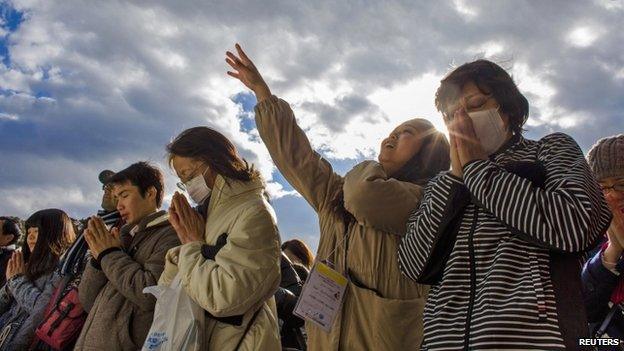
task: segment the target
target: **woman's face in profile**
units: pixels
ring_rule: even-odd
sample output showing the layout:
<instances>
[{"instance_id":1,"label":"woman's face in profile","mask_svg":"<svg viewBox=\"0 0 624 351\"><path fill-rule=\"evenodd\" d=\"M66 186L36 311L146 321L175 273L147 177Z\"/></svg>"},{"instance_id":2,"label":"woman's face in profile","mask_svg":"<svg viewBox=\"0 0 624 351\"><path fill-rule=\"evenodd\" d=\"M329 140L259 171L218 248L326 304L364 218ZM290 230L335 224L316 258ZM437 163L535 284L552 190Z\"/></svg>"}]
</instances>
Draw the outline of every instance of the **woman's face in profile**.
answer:
<instances>
[{"instance_id":1,"label":"woman's face in profile","mask_svg":"<svg viewBox=\"0 0 624 351\"><path fill-rule=\"evenodd\" d=\"M34 252L34 249L37 242L39 231L37 227L29 227L27 233L27 244L30 251L30 252Z\"/></svg>"},{"instance_id":2,"label":"woman's face in profile","mask_svg":"<svg viewBox=\"0 0 624 351\"><path fill-rule=\"evenodd\" d=\"M398 171L420 150L422 142L422 132L415 126L413 122L405 122L394 129L387 138L382 141L378 161L382 165L388 176L392 176Z\"/></svg>"}]
</instances>

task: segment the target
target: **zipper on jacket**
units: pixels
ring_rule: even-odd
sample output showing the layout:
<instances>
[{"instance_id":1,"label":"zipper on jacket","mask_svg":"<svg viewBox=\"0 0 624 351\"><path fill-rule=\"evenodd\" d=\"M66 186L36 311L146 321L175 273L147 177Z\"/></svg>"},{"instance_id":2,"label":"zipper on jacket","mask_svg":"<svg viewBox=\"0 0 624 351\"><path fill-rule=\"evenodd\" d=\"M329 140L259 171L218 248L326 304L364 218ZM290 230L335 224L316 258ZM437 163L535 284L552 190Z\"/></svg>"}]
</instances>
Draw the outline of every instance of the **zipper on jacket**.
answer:
<instances>
[{"instance_id":1,"label":"zipper on jacket","mask_svg":"<svg viewBox=\"0 0 624 351\"><path fill-rule=\"evenodd\" d=\"M466 319L466 323L464 335L464 350L469 350L470 331L470 327L472 314L476 291L476 267L474 250L473 235L476 228L478 217L478 206L474 205L474 213L470 231L468 237L469 262L470 266L470 292L468 308Z\"/></svg>"}]
</instances>

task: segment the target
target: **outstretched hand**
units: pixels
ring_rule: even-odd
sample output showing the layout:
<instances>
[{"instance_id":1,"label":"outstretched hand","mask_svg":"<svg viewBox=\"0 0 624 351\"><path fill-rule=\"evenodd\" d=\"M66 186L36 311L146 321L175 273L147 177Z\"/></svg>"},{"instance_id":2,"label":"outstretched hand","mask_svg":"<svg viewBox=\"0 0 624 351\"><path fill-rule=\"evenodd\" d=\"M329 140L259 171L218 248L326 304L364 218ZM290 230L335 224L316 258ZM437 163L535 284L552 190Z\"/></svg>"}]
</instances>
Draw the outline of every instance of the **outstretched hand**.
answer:
<instances>
[{"instance_id":1,"label":"outstretched hand","mask_svg":"<svg viewBox=\"0 0 624 351\"><path fill-rule=\"evenodd\" d=\"M271 95L270 89L253 63L238 44L235 45L238 55L238 56L229 51L226 52L226 61L235 71L228 71L227 74L241 81L246 86L254 92L258 103L270 97Z\"/></svg>"}]
</instances>

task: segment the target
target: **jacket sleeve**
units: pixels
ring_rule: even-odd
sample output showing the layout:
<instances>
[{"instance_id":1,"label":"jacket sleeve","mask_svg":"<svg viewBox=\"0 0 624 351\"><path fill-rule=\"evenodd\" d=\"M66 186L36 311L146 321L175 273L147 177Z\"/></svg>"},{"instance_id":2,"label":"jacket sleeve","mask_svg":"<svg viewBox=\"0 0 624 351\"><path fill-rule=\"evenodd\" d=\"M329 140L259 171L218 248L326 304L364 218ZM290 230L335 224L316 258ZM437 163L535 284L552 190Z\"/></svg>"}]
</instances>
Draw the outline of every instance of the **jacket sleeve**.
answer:
<instances>
[{"instance_id":1,"label":"jacket sleeve","mask_svg":"<svg viewBox=\"0 0 624 351\"><path fill-rule=\"evenodd\" d=\"M342 181L340 176L333 172L331 165L317 153L313 150L307 137L297 124L292 110L287 102L273 96L255 106L256 122L259 134L266 146L276 166L292 187L301 194L316 212L321 212L330 202L340 188Z\"/></svg>"},{"instance_id":2,"label":"jacket sleeve","mask_svg":"<svg viewBox=\"0 0 624 351\"><path fill-rule=\"evenodd\" d=\"M546 180L543 188L534 186L530 181L507 171L488 160L473 161L464 167L465 184L478 203L506 224L526 235L543 246L567 252L578 252L586 249L595 242L597 238L605 232L611 220L611 213L590 170L581 150L572 138L562 133L554 133L542 139L538 157L546 171Z\"/></svg>"},{"instance_id":3,"label":"jacket sleeve","mask_svg":"<svg viewBox=\"0 0 624 351\"><path fill-rule=\"evenodd\" d=\"M422 188L417 185L388 178L383 167L376 161L366 161L359 164L346 174L343 187L345 208L353 215L360 224L393 234L404 235L408 218L417 206L422 195Z\"/></svg>"},{"instance_id":4,"label":"jacket sleeve","mask_svg":"<svg viewBox=\"0 0 624 351\"><path fill-rule=\"evenodd\" d=\"M468 192L461 180L453 176L448 172L444 172L431 180L426 187L422 200L419 206L411 215L407 223L407 230L399 245L398 255L400 268L403 274L415 281L428 284L435 284L438 280L449 256L456 236L455 223L461 220L461 216L465 207L470 201Z\"/></svg>"},{"instance_id":5,"label":"jacket sleeve","mask_svg":"<svg viewBox=\"0 0 624 351\"><path fill-rule=\"evenodd\" d=\"M267 210L252 207L242 212L228 234L227 244L217 253L214 260L206 259L201 252L202 242L189 243L182 246L179 253L178 266L182 285L189 296L203 308L215 317L226 317L245 314L249 310L274 294L279 284L280 278L279 262L280 254L278 233L273 219Z\"/></svg>"},{"instance_id":6,"label":"jacket sleeve","mask_svg":"<svg viewBox=\"0 0 624 351\"><path fill-rule=\"evenodd\" d=\"M44 286L40 288L34 283L30 281L23 275L10 279L7 283L9 289L19 306L25 310L31 315L42 313L49 301L58 282L58 277L55 273L51 273Z\"/></svg>"},{"instance_id":7,"label":"jacket sleeve","mask_svg":"<svg viewBox=\"0 0 624 351\"><path fill-rule=\"evenodd\" d=\"M0 290L0 315L4 314L5 312L9 310L13 301L13 297L8 289L8 287L5 283Z\"/></svg>"},{"instance_id":8,"label":"jacket sleeve","mask_svg":"<svg viewBox=\"0 0 624 351\"><path fill-rule=\"evenodd\" d=\"M612 294L618 283L621 283L621 278L606 268L602 263L601 256L604 250L599 250L593 257L587 261L583 268L581 277L583 297L589 323L601 322L609 311L609 302Z\"/></svg>"},{"instance_id":9,"label":"jacket sleeve","mask_svg":"<svg viewBox=\"0 0 624 351\"><path fill-rule=\"evenodd\" d=\"M88 312L90 311L99 293L108 281L104 273L99 269L94 267L92 261L95 260L91 257L87 263L81 277L78 289L80 303L82 304L84 310Z\"/></svg>"},{"instance_id":10,"label":"jacket sleeve","mask_svg":"<svg viewBox=\"0 0 624 351\"><path fill-rule=\"evenodd\" d=\"M166 252L180 243L172 227L168 227L156 244L154 250L143 264L136 261L126 253L122 251L115 251L108 254L101 259L101 267L108 280L123 296L139 307L144 310L149 310L153 309L156 301L154 295L142 293L145 287L156 285L164 267Z\"/></svg>"},{"instance_id":11,"label":"jacket sleeve","mask_svg":"<svg viewBox=\"0 0 624 351\"><path fill-rule=\"evenodd\" d=\"M163 271L159 279L158 284L164 286L169 286L177 274L178 272L178 268L177 264L180 250L181 246L177 246L167 251L165 258L165 266Z\"/></svg>"}]
</instances>

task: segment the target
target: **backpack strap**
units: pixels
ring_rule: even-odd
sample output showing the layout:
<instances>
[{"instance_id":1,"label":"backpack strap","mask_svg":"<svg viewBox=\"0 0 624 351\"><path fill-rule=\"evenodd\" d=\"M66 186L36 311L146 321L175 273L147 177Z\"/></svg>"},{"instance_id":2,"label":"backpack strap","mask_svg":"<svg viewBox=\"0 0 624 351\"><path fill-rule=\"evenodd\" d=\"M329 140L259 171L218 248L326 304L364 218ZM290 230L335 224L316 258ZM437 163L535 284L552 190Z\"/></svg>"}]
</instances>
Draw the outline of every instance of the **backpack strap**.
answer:
<instances>
[{"instance_id":1,"label":"backpack strap","mask_svg":"<svg viewBox=\"0 0 624 351\"><path fill-rule=\"evenodd\" d=\"M620 304L613 304L609 312L600 326L593 336L596 338L601 338L601 337L605 332L611 321L616 311L619 311Z\"/></svg>"},{"instance_id":2,"label":"backpack strap","mask_svg":"<svg viewBox=\"0 0 624 351\"><path fill-rule=\"evenodd\" d=\"M259 313L264 305L264 303L254 314L248 323L245 330L234 349L234 351L238 351L245 337L249 331Z\"/></svg>"}]
</instances>

